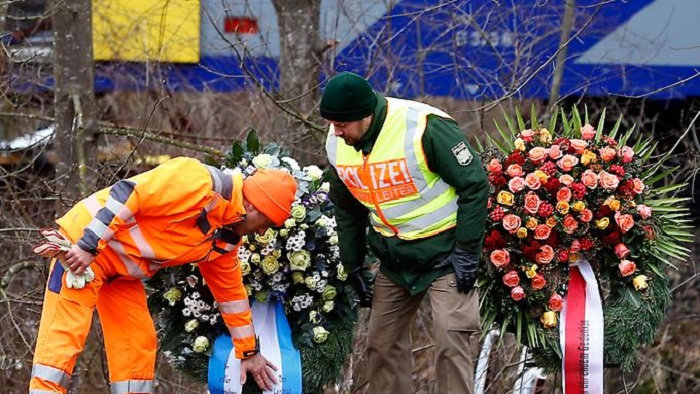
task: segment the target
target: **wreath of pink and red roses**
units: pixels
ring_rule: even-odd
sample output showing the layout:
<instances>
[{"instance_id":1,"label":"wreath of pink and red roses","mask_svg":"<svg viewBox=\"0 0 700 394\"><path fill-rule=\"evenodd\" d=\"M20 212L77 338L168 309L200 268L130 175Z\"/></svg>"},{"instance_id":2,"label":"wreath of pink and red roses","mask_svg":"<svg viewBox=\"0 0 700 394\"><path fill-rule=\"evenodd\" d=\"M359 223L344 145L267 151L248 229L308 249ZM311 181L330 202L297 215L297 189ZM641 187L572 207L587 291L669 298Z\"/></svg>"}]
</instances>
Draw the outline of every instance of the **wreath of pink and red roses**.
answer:
<instances>
[{"instance_id":1,"label":"wreath of pink and red roses","mask_svg":"<svg viewBox=\"0 0 700 394\"><path fill-rule=\"evenodd\" d=\"M535 124L526 130L520 118L518 132L510 121L512 134L501 132L505 141L497 142L501 152L494 154L487 150L482 156L491 186L484 246L484 268L482 278L482 313L486 326L496 323L502 330L514 332L519 340L532 348L545 366L560 366L560 354L557 328L569 278L569 266L583 258L590 262L603 291L606 335L606 362L630 365L633 351L641 344L650 341L670 298L664 267L674 258L684 258L686 249L677 244L688 240L688 233L681 230L686 224L680 216L669 215L684 211L681 199L661 195L680 186L674 185L655 190L650 185L664 179L660 164L649 167L648 159L655 144L649 139L640 139L634 144L626 144L633 131L615 140L619 122L610 134L604 135L586 121L582 123L576 110L570 119L562 113L562 130L557 136L551 131L557 126L554 119L549 129ZM615 338L617 320L637 319L651 319L653 327L632 340ZM608 347L620 345L617 340L627 341L618 353Z\"/></svg>"}]
</instances>

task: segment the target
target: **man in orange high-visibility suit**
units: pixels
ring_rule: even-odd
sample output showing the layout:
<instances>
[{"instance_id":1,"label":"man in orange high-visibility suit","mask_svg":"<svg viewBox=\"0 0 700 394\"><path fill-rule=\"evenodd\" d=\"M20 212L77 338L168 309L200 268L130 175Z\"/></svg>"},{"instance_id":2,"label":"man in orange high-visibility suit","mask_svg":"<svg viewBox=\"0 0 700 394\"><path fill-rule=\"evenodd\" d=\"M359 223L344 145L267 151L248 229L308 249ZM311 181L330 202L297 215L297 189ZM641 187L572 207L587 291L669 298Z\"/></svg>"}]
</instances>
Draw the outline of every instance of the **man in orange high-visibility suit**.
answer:
<instances>
[{"instance_id":1,"label":"man in orange high-visibility suit","mask_svg":"<svg viewBox=\"0 0 700 394\"><path fill-rule=\"evenodd\" d=\"M261 169L244 180L240 171L228 174L190 158L174 158L145 173L123 180L82 200L57 221L61 233L74 244L64 259L72 272L80 276L88 266L94 271L94 279L81 289L67 288L65 268L54 260L51 264L34 359L29 393L65 393L77 358L88 334L94 307L98 311L104 335L110 375L111 394L153 392L156 349L156 333L147 305L142 279L151 276L160 268L196 262L219 305L220 312L233 338L237 358L242 358L240 376L242 383L249 372L260 387L270 389L276 381L273 370L277 368L260 355L247 296L237 258L238 245L243 234L263 233L271 226L280 226L289 217L296 192L296 181L285 171Z\"/></svg>"}]
</instances>

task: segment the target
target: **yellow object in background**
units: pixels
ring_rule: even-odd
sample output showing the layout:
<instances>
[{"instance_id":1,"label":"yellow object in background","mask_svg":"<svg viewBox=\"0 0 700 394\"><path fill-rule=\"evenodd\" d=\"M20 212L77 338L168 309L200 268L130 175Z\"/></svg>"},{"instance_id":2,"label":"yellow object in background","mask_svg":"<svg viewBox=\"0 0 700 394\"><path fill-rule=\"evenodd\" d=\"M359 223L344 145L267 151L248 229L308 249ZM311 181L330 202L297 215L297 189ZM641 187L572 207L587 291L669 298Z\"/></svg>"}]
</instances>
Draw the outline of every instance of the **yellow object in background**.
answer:
<instances>
[{"instance_id":1,"label":"yellow object in background","mask_svg":"<svg viewBox=\"0 0 700 394\"><path fill-rule=\"evenodd\" d=\"M200 59L200 24L201 2L196 0L95 0L92 3L92 17L94 60L99 61L146 61L176 63L197 63Z\"/></svg>"}]
</instances>

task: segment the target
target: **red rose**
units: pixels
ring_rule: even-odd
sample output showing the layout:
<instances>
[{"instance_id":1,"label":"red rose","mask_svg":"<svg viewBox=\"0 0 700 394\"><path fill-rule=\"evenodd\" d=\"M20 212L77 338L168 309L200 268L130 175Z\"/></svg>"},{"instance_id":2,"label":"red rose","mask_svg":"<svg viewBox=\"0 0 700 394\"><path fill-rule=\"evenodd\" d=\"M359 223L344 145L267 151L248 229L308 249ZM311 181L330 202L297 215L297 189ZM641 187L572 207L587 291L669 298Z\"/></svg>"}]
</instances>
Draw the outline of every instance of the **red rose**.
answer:
<instances>
[{"instance_id":1,"label":"red rose","mask_svg":"<svg viewBox=\"0 0 700 394\"><path fill-rule=\"evenodd\" d=\"M569 253L568 252L566 249L560 249L557 253L557 260L560 262L565 263L563 262L568 262Z\"/></svg>"},{"instance_id":2,"label":"red rose","mask_svg":"<svg viewBox=\"0 0 700 394\"><path fill-rule=\"evenodd\" d=\"M581 250L586 251L592 249L593 245L594 245L592 240L588 238L584 238L580 240L581 246Z\"/></svg>"},{"instance_id":3,"label":"red rose","mask_svg":"<svg viewBox=\"0 0 700 394\"><path fill-rule=\"evenodd\" d=\"M619 264L619 269L623 277L629 276L633 274L635 272L636 268L636 264L633 262L629 260L622 260Z\"/></svg>"},{"instance_id":4,"label":"red rose","mask_svg":"<svg viewBox=\"0 0 700 394\"><path fill-rule=\"evenodd\" d=\"M626 247L626 245L622 243L618 243L614 248L614 252L618 258L623 259L624 259L630 254L630 250Z\"/></svg>"}]
</instances>

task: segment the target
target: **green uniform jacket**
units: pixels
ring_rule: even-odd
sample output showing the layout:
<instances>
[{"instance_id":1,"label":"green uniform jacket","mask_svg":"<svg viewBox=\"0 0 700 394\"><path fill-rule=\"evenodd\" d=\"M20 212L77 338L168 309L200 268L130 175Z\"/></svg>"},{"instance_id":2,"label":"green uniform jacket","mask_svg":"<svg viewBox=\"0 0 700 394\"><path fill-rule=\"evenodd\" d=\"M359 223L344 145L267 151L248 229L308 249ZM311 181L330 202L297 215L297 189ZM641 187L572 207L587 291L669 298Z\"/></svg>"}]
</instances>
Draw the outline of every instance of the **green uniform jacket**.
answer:
<instances>
[{"instance_id":1,"label":"green uniform jacket","mask_svg":"<svg viewBox=\"0 0 700 394\"><path fill-rule=\"evenodd\" d=\"M428 238L410 241L392 237L385 237L376 232L369 224L369 210L353 197L332 166L330 173L330 197L335 206L341 261L349 272L361 266L365 259L367 243L379 260L381 272L394 283L404 287L414 295L426 290L435 279L453 271L451 267L436 269L435 265L447 256L453 249L455 243L479 258L481 253L489 188L487 177L478 155L469 144L456 122L430 114L422 141L429 168L457 190L458 198L457 227ZM371 151L386 118L386 98L378 94L378 103L370 128L355 148L366 154ZM468 165L460 165L451 148L464 141L471 152L473 159Z\"/></svg>"}]
</instances>

